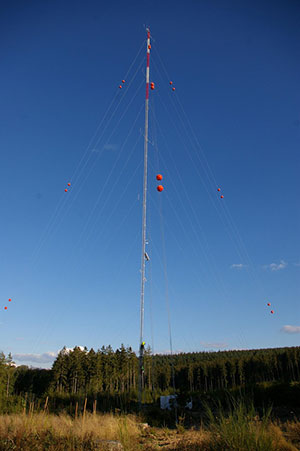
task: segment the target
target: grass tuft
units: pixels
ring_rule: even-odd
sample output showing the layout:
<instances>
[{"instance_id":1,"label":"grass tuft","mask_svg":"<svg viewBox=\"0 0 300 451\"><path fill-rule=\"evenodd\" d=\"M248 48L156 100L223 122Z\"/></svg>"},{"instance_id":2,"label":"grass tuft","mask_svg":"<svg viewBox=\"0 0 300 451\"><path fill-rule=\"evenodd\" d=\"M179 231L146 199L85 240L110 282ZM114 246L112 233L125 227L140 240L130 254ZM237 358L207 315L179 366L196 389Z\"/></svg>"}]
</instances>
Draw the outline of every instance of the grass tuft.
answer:
<instances>
[{"instance_id":1,"label":"grass tuft","mask_svg":"<svg viewBox=\"0 0 300 451\"><path fill-rule=\"evenodd\" d=\"M260 418L252 404L248 405L242 401L233 402L233 407L226 414L220 407L215 415L209 407L206 412L210 422L209 428L211 433L211 450L226 450L249 451L253 450L258 451L297 451L295 447L285 439L283 432L280 428L271 422L271 409L268 409Z\"/></svg>"}]
</instances>

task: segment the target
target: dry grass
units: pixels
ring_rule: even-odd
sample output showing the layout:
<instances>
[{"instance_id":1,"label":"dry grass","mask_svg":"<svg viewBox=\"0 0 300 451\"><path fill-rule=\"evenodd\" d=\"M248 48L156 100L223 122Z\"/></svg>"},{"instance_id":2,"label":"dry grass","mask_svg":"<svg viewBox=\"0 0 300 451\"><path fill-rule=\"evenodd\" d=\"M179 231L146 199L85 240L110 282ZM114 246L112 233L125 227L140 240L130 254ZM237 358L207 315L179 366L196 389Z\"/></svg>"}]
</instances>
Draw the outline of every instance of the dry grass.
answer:
<instances>
[{"instance_id":1,"label":"dry grass","mask_svg":"<svg viewBox=\"0 0 300 451\"><path fill-rule=\"evenodd\" d=\"M76 419L63 414L58 416L41 413L36 413L29 415L23 415L17 414L0 416L0 451L20 450L41 451L48 450L52 451L69 450L105 450L112 449L105 441L116 441L121 443L124 451L136 451L140 450L151 451L162 449L170 451L197 451L233 450L294 451L299 450L300 438L300 423L295 421L283 424L275 424L269 420L261 422L258 418L228 416L213 420L208 428L192 429L186 431L183 427L173 430L165 428L143 428L140 419L133 415L127 415L99 414L95 415L87 414ZM235 415L243 415L241 411Z\"/></svg>"},{"instance_id":2,"label":"dry grass","mask_svg":"<svg viewBox=\"0 0 300 451\"><path fill-rule=\"evenodd\" d=\"M137 418L131 415L125 415L115 416L111 414L97 415L86 414L85 416L74 419L66 415L50 415L42 413L37 413L30 415L4 415L0 417L0 449L32 449L40 450L49 449L99 449L99 442L109 440L119 441L122 443L124 450L133 450L141 434L141 428L139 428Z\"/></svg>"},{"instance_id":3,"label":"dry grass","mask_svg":"<svg viewBox=\"0 0 300 451\"><path fill-rule=\"evenodd\" d=\"M271 424L268 427L268 433L272 439L272 449L276 451L296 451L299 449L293 445L287 438L285 435L286 435L279 425Z\"/></svg>"},{"instance_id":4,"label":"dry grass","mask_svg":"<svg viewBox=\"0 0 300 451\"><path fill-rule=\"evenodd\" d=\"M288 440L294 444L297 448L298 449L300 449L300 422L296 420L292 422L291 421L287 422L284 426L285 435Z\"/></svg>"},{"instance_id":5,"label":"dry grass","mask_svg":"<svg viewBox=\"0 0 300 451\"><path fill-rule=\"evenodd\" d=\"M144 435L141 441L141 449L147 451L153 451L161 449L171 451L175 450L180 451L206 451L210 450L210 445L211 437L211 433L202 429L198 430L192 429L179 432L175 430L171 430L166 428L150 428Z\"/></svg>"}]
</instances>

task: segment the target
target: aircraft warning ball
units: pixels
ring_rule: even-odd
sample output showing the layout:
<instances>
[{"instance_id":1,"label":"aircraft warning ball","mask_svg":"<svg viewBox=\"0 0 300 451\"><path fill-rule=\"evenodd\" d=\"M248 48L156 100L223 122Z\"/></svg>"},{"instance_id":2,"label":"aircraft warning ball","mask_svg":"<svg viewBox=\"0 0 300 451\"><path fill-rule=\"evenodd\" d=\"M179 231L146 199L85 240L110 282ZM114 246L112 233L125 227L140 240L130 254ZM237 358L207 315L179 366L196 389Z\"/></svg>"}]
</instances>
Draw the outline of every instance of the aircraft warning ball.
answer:
<instances>
[{"instance_id":1,"label":"aircraft warning ball","mask_svg":"<svg viewBox=\"0 0 300 451\"><path fill-rule=\"evenodd\" d=\"M157 187L157 191L162 192L163 190L164 189L162 185L158 185Z\"/></svg>"},{"instance_id":2,"label":"aircraft warning ball","mask_svg":"<svg viewBox=\"0 0 300 451\"><path fill-rule=\"evenodd\" d=\"M163 178L161 174L159 174L156 176L156 180L161 181Z\"/></svg>"},{"instance_id":3,"label":"aircraft warning ball","mask_svg":"<svg viewBox=\"0 0 300 451\"><path fill-rule=\"evenodd\" d=\"M217 191L220 192L221 190L222 189L218 188Z\"/></svg>"},{"instance_id":4,"label":"aircraft warning ball","mask_svg":"<svg viewBox=\"0 0 300 451\"><path fill-rule=\"evenodd\" d=\"M11 298L9 298L8 301L11 302Z\"/></svg>"},{"instance_id":5,"label":"aircraft warning ball","mask_svg":"<svg viewBox=\"0 0 300 451\"><path fill-rule=\"evenodd\" d=\"M274 314L274 311L272 309L270 313L273 314Z\"/></svg>"},{"instance_id":6,"label":"aircraft warning ball","mask_svg":"<svg viewBox=\"0 0 300 451\"><path fill-rule=\"evenodd\" d=\"M271 303L267 303L268 306L271 306Z\"/></svg>"},{"instance_id":7,"label":"aircraft warning ball","mask_svg":"<svg viewBox=\"0 0 300 451\"><path fill-rule=\"evenodd\" d=\"M65 189L65 193L66 192L69 190Z\"/></svg>"},{"instance_id":8,"label":"aircraft warning ball","mask_svg":"<svg viewBox=\"0 0 300 451\"><path fill-rule=\"evenodd\" d=\"M5 305L4 309L7 310L7 307Z\"/></svg>"},{"instance_id":9,"label":"aircraft warning ball","mask_svg":"<svg viewBox=\"0 0 300 451\"><path fill-rule=\"evenodd\" d=\"M71 183L66 184L69 186L71 186Z\"/></svg>"},{"instance_id":10,"label":"aircraft warning ball","mask_svg":"<svg viewBox=\"0 0 300 451\"><path fill-rule=\"evenodd\" d=\"M224 197L225 196L221 195L220 198L223 199Z\"/></svg>"}]
</instances>

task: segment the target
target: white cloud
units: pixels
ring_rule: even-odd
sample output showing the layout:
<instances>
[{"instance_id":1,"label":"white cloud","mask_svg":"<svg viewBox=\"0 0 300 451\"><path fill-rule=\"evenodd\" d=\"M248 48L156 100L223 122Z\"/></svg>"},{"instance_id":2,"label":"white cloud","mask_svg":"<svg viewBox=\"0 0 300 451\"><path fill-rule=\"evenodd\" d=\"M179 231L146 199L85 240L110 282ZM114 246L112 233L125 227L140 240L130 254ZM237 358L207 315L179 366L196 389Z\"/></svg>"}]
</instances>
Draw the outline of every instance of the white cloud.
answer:
<instances>
[{"instance_id":1,"label":"white cloud","mask_svg":"<svg viewBox=\"0 0 300 451\"><path fill-rule=\"evenodd\" d=\"M292 334L296 333L300 333L300 326L298 326L286 325L282 327L281 331L287 333Z\"/></svg>"},{"instance_id":2,"label":"white cloud","mask_svg":"<svg viewBox=\"0 0 300 451\"><path fill-rule=\"evenodd\" d=\"M272 263L263 267L266 269L270 269L272 271L276 271L284 269L288 264L283 260L281 260L280 263Z\"/></svg>"},{"instance_id":3,"label":"white cloud","mask_svg":"<svg viewBox=\"0 0 300 451\"><path fill-rule=\"evenodd\" d=\"M61 352L64 352L62 353L67 354L73 351L75 349L73 348L66 348L63 350L62 348ZM77 348L78 348L82 351L84 351L84 347L82 346L77 346Z\"/></svg>"},{"instance_id":4,"label":"white cloud","mask_svg":"<svg viewBox=\"0 0 300 451\"><path fill-rule=\"evenodd\" d=\"M201 346L205 348L214 349L223 349L227 347L228 347L228 343L222 342L200 342Z\"/></svg>"},{"instance_id":5,"label":"white cloud","mask_svg":"<svg viewBox=\"0 0 300 451\"><path fill-rule=\"evenodd\" d=\"M40 354L33 354L29 353L19 354L13 354L13 359L16 361L21 362L42 363L48 363L53 362L56 358L57 356L57 352L54 352L50 351Z\"/></svg>"},{"instance_id":6,"label":"white cloud","mask_svg":"<svg viewBox=\"0 0 300 451\"><path fill-rule=\"evenodd\" d=\"M21 353L13 354L13 359L18 362L22 362L28 364L33 364L31 363L40 364L47 364L51 363L52 364L57 357L59 351L50 351L43 353L39 354L27 353ZM66 348L64 353L68 353L74 350L74 348ZM85 351L83 346L78 346L78 347L81 351Z\"/></svg>"},{"instance_id":7,"label":"white cloud","mask_svg":"<svg viewBox=\"0 0 300 451\"><path fill-rule=\"evenodd\" d=\"M241 263L237 264L233 264L229 267L231 268L234 269L241 269L246 267L248 266Z\"/></svg>"}]
</instances>

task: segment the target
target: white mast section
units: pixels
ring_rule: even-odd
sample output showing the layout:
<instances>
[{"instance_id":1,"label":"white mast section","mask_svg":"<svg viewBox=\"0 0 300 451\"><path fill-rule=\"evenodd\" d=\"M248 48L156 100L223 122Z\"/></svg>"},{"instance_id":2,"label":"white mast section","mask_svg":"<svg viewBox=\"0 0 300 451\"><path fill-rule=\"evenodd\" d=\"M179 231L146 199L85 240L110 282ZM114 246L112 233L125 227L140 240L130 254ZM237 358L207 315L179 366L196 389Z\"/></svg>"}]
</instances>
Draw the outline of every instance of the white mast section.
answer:
<instances>
[{"instance_id":1,"label":"white mast section","mask_svg":"<svg viewBox=\"0 0 300 451\"><path fill-rule=\"evenodd\" d=\"M144 301L145 283L146 237L146 215L147 193L147 171L148 149L148 126L149 104L149 89L150 57L150 51L151 47L150 42L150 30L147 28L147 54L146 77L146 87L145 110L145 121L144 144L144 167L143 190L143 204L142 227L142 243L141 266L141 286L140 309L140 332L139 355L139 403L141 408L142 399L143 381L144 367L143 369L144 343L143 339L144 331Z\"/></svg>"}]
</instances>

